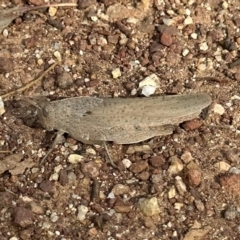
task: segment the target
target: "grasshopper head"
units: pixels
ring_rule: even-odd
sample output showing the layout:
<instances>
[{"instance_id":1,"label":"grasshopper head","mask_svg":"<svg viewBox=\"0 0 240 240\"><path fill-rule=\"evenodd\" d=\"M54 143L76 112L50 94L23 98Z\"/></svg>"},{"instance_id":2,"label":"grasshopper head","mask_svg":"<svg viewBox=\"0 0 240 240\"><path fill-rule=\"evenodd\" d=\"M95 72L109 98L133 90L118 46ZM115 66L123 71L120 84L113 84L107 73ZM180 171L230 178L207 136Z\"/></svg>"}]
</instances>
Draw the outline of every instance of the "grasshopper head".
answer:
<instances>
[{"instance_id":1,"label":"grasshopper head","mask_svg":"<svg viewBox=\"0 0 240 240\"><path fill-rule=\"evenodd\" d=\"M48 99L44 97L35 97L33 100L28 98L25 98L26 101L37 108L37 113L38 121L44 129L49 130L49 131L54 129L55 123L55 113L50 101L48 101Z\"/></svg>"}]
</instances>

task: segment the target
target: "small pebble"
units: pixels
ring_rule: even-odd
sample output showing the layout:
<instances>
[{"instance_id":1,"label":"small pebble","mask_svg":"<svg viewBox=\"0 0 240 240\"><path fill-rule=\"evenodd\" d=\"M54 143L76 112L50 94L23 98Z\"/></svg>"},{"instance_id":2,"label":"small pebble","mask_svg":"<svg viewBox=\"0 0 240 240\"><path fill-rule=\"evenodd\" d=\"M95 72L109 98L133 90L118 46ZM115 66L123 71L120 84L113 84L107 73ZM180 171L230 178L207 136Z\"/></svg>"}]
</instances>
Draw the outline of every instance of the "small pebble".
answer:
<instances>
[{"instance_id":1,"label":"small pebble","mask_svg":"<svg viewBox=\"0 0 240 240\"><path fill-rule=\"evenodd\" d=\"M132 162L128 159L123 159L122 162L125 167L125 168L129 168L131 166Z\"/></svg>"},{"instance_id":2,"label":"small pebble","mask_svg":"<svg viewBox=\"0 0 240 240\"><path fill-rule=\"evenodd\" d=\"M121 72L120 68L117 68L112 71L112 76L114 79L120 77L121 76Z\"/></svg>"},{"instance_id":3,"label":"small pebble","mask_svg":"<svg viewBox=\"0 0 240 240\"><path fill-rule=\"evenodd\" d=\"M219 115L223 115L225 111L224 107L221 105L216 103L215 105L214 103L213 109L212 107L213 112L219 114Z\"/></svg>"},{"instance_id":4,"label":"small pebble","mask_svg":"<svg viewBox=\"0 0 240 240\"><path fill-rule=\"evenodd\" d=\"M68 162L74 164L76 164L83 161L84 157L80 155L76 154L70 154L68 158Z\"/></svg>"},{"instance_id":5,"label":"small pebble","mask_svg":"<svg viewBox=\"0 0 240 240\"><path fill-rule=\"evenodd\" d=\"M4 37L7 37L8 35L8 30L6 29L4 29L2 33Z\"/></svg>"},{"instance_id":6,"label":"small pebble","mask_svg":"<svg viewBox=\"0 0 240 240\"><path fill-rule=\"evenodd\" d=\"M84 205L79 205L78 207L78 211L77 218L80 222L81 221L85 220L87 212L88 212L88 207L87 207Z\"/></svg>"},{"instance_id":7,"label":"small pebble","mask_svg":"<svg viewBox=\"0 0 240 240\"><path fill-rule=\"evenodd\" d=\"M230 221L235 219L237 216L237 210L234 206L230 205L230 207L229 205L225 211L224 216L224 217L226 220L230 220Z\"/></svg>"},{"instance_id":8,"label":"small pebble","mask_svg":"<svg viewBox=\"0 0 240 240\"><path fill-rule=\"evenodd\" d=\"M115 196L126 194L130 192L130 190L129 186L121 184L118 184L114 185L114 186L111 191Z\"/></svg>"},{"instance_id":9,"label":"small pebble","mask_svg":"<svg viewBox=\"0 0 240 240\"><path fill-rule=\"evenodd\" d=\"M188 55L189 51L188 49L183 49L182 54L184 57Z\"/></svg>"},{"instance_id":10,"label":"small pebble","mask_svg":"<svg viewBox=\"0 0 240 240\"><path fill-rule=\"evenodd\" d=\"M170 26L174 24L176 22L172 19L163 19L163 23L167 26Z\"/></svg>"},{"instance_id":11,"label":"small pebble","mask_svg":"<svg viewBox=\"0 0 240 240\"><path fill-rule=\"evenodd\" d=\"M188 25L193 24L193 20L189 15L184 21L184 25Z\"/></svg>"},{"instance_id":12,"label":"small pebble","mask_svg":"<svg viewBox=\"0 0 240 240\"><path fill-rule=\"evenodd\" d=\"M1 97L0 98L0 116L5 113L4 103Z\"/></svg>"},{"instance_id":13,"label":"small pebble","mask_svg":"<svg viewBox=\"0 0 240 240\"><path fill-rule=\"evenodd\" d=\"M143 214L147 216L152 216L157 214L160 213L160 209L158 203L158 201L156 197L154 197L149 199L147 198L140 198L139 201L139 207Z\"/></svg>"},{"instance_id":14,"label":"small pebble","mask_svg":"<svg viewBox=\"0 0 240 240\"><path fill-rule=\"evenodd\" d=\"M53 7L49 7L49 10L48 11L50 16L52 17L56 15L57 9L58 8Z\"/></svg>"},{"instance_id":15,"label":"small pebble","mask_svg":"<svg viewBox=\"0 0 240 240\"><path fill-rule=\"evenodd\" d=\"M193 33L190 35L192 39L197 39L198 36L197 33Z\"/></svg>"},{"instance_id":16,"label":"small pebble","mask_svg":"<svg viewBox=\"0 0 240 240\"><path fill-rule=\"evenodd\" d=\"M208 46L206 42L202 42L204 43L200 43L199 46L200 50L205 51L209 50L208 49Z\"/></svg>"},{"instance_id":17,"label":"small pebble","mask_svg":"<svg viewBox=\"0 0 240 240\"><path fill-rule=\"evenodd\" d=\"M58 51L56 51L52 54L58 59L56 60L61 61L62 57L61 58L61 53Z\"/></svg>"}]
</instances>

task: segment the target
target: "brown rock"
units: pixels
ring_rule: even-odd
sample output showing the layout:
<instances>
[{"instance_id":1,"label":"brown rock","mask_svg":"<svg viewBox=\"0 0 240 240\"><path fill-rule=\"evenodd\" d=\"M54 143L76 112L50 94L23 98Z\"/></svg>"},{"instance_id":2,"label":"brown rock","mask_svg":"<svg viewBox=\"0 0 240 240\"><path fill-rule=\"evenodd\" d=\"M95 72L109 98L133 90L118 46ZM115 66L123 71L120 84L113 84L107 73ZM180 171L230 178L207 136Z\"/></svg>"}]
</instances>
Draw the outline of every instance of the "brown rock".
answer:
<instances>
[{"instance_id":1,"label":"brown rock","mask_svg":"<svg viewBox=\"0 0 240 240\"><path fill-rule=\"evenodd\" d=\"M14 222L18 225L22 227L26 227L32 224L33 224L33 217L34 219L33 213L29 210L25 208L21 207L16 207L14 210Z\"/></svg>"},{"instance_id":2,"label":"brown rock","mask_svg":"<svg viewBox=\"0 0 240 240\"><path fill-rule=\"evenodd\" d=\"M29 3L36 6L44 5L45 4L44 0L28 0Z\"/></svg>"},{"instance_id":3,"label":"brown rock","mask_svg":"<svg viewBox=\"0 0 240 240\"><path fill-rule=\"evenodd\" d=\"M50 192L51 191L53 187L53 183L49 180L45 180L39 184L39 188L43 191L46 192Z\"/></svg>"},{"instance_id":4,"label":"brown rock","mask_svg":"<svg viewBox=\"0 0 240 240\"><path fill-rule=\"evenodd\" d=\"M19 235L22 240L32 239L31 238L31 237L33 233L33 228L31 227L26 229L25 229L19 232Z\"/></svg>"},{"instance_id":5,"label":"brown rock","mask_svg":"<svg viewBox=\"0 0 240 240\"><path fill-rule=\"evenodd\" d=\"M92 5L96 4L96 0L79 0L78 3L78 8L80 9L84 9Z\"/></svg>"},{"instance_id":6,"label":"brown rock","mask_svg":"<svg viewBox=\"0 0 240 240\"><path fill-rule=\"evenodd\" d=\"M173 40L171 35L165 32L163 32L160 37L160 43L165 46L171 46L173 42Z\"/></svg>"},{"instance_id":7,"label":"brown rock","mask_svg":"<svg viewBox=\"0 0 240 240\"><path fill-rule=\"evenodd\" d=\"M31 38L27 38L23 40L23 42L24 46L28 49L33 48L37 46L37 39L34 37L29 37Z\"/></svg>"},{"instance_id":8,"label":"brown rock","mask_svg":"<svg viewBox=\"0 0 240 240\"><path fill-rule=\"evenodd\" d=\"M225 188L225 190L232 193L236 196L240 197L240 174L230 174L232 175L227 175L221 176L219 180L220 180L220 184Z\"/></svg>"},{"instance_id":9,"label":"brown rock","mask_svg":"<svg viewBox=\"0 0 240 240\"><path fill-rule=\"evenodd\" d=\"M120 200L119 200L117 201L116 202L114 208L115 211L119 213L127 213L131 211L132 207L131 205L127 204Z\"/></svg>"},{"instance_id":10,"label":"brown rock","mask_svg":"<svg viewBox=\"0 0 240 240\"><path fill-rule=\"evenodd\" d=\"M235 79L239 82L240 82L240 70L238 70L234 75Z\"/></svg>"},{"instance_id":11,"label":"brown rock","mask_svg":"<svg viewBox=\"0 0 240 240\"><path fill-rule=\"evenodd\" d=\"M130 168L130 172L131 171L135 173L139 173L143 171L147 168L148 168L148 166L147 162L143 161L139 161L137 162L132 164Z\"/></svg>"},{"instance_id":12,"label":"brown rock","mask_svg":"<svg viewBox=\"0 0 240 240\"><path fill-rule=\"evenodd\" d=\"M143 171L145 172L142 172L138 174L137 175L136 177L141 180L143 181L147 181L149 179L150 175L151 174L147 171Z\"/></svg>"},{"instance_id":13,"label":"brown rock","mask_svg":"<svg viewBox=\"0 0 240 240\"><path fill-rule=\"evenodd\" d=\"M0 192L0 210L1 210L5 207L7 207L11 205L13 198L14 200L14 195L12 193L8 192L4 191L6 192Z\"/></svg>"},{"instance_id":14,"label":"brown rock","mask_svg":"<svg viewBox=\"0 0 240 240\"><path fill-rule=\"evenodd\" d=\"M9 58L10 59L6 58L0 58L0 75L2 72L2 74L10 72L13 70L14 66L13 60Z\"/></svg>"},{"instance_id":15,"label":"brown rock","mask_svg":"<svg viewBox=\"0 0 240 240\"><path fill-rule=\"evenodd\" d=\"M90 177L94 179L99 175L99 167L95 162L91 161L87 163L83 163L81 166L81 170L84 175Z\"/></svg>"},{"instance_id":16,"label":"brown rock","mask_svg":"<svg viewBox=\"0 0 240 240\"><path fill-rule=\"evenodd\" d=\"M108 42L114 44L114 45L118 43L119 37L119 35L115 34L117 35L109 35L107 38Z\"/></svg>"},{"instance_id":17,"label":"brown rock","mask_svg":"<svg viewBox=\"0 0 240 240\"><path fill-rule=\"evenodd\" d=\"M155 156L150 159L150 164L154 167L160 167L165 163L165 159L161 156Z\"/></svg>"},{"instance_id":18,"label":"brown rock","mask_svg":"<svg viewBox=\"0 0 240 240\"><path fill-rule=\"evenodd\" d=\"M197 119L192 119L194 120L187 121L183 123L182 124L183 129L187 131L192 131L197 129L202 125L201 121Z\"/></svg>"},{"instance_id":19,"label":"brown rock","mask_svg":"<svg viewBox=\"0 0 240 240\"><path fill-rule=\"evenodd\" d=\"M65 186L68 182L68 178L67 171L65 169L61 169L59 173L59 183L63 186Z\"/></svg>"},{"instance_id":20,"label":"brown rock","mask_svg":"<svg viewBox=\"0 0 240 240\"><path fill-rule=\"evenodd\" d=\"M201 182L202 178L202 171L201 173L200 169L188 169L186 174L186 178L189 185L195 187L199 186Z\"/></svg>"},{"instance_id":21,"label":"brown rock","mask_svg":"<svg viewBox=\"0 0 240 240\"><path fill-rule=\"evenodd\" d=\"M73 79L69 73L65 72L62 73L57 76L56 82L57 80L57 85L62 89L66 89L71 85L73 84Z\"/></svg>"}]
</instances>

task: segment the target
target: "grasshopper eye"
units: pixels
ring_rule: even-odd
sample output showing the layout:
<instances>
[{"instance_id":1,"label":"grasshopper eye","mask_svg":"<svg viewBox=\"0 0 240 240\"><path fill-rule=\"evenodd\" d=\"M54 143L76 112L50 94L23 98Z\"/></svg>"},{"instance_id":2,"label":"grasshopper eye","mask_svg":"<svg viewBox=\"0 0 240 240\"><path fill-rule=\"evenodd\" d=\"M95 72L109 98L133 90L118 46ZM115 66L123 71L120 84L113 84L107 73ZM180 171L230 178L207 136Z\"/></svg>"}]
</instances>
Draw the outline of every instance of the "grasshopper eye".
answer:
<instances>
[{"instance_id":1,"label":"grasshopper eye","mask_svg":"<svg viewBox=\"0 0 240 240\"><path fill-rule=\"evenodd\" d=\"M44 117L48 117L49 113L47 107L43 107L42 109L42 113Z\"/></svg>"}]
</instances>

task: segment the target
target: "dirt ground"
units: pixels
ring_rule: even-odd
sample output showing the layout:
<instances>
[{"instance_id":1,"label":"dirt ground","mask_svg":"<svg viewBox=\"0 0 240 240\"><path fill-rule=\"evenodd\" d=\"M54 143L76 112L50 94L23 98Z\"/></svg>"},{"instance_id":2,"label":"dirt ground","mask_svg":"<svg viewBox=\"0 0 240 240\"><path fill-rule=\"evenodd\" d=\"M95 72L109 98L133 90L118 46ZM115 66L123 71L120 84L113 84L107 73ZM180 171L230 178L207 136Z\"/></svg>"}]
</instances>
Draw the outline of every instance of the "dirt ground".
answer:
<instances>
[{"instance_id":1,"label":"dirt ground","mask_svg":"<svg viewBox=\"0 0 240 240\"><path fill-rule=\"evenodd\" d=\"M155 240L159 239L212 240L240 239L240 93L239 89L240 75L240 0L230 1L144 0L140 1L122 0L82 0L77 7L55 7L25 12L4 28L0 36L0 93L3 97L4 110L0 105L2 114L0 118L0 240L35 239L57 239L61 240L84 239L108 239ZM100 145L87 145L77 141L66 134L43 164L39 163L54 139L54 132L45 131L36 121L36 108L21 100L20 96L48 96L51 100L79 96L114 97L142 97L139 82L154 73L159 80L155 95L205 92L212 97L212 104L197 118L176 126L173 134L130 145L107 144L110 153L118 169L108 164L105 149ZM50 2L42 0L0 0L1 9L32 4L43 5ZM7 97L3 94L20 89L37 77L53 63L57 63L55 67L34 85ZM3 12L0 12L0 27L4 20ZM61 3L56 0L51 3Z\"/></svg>"}]
</instances>

